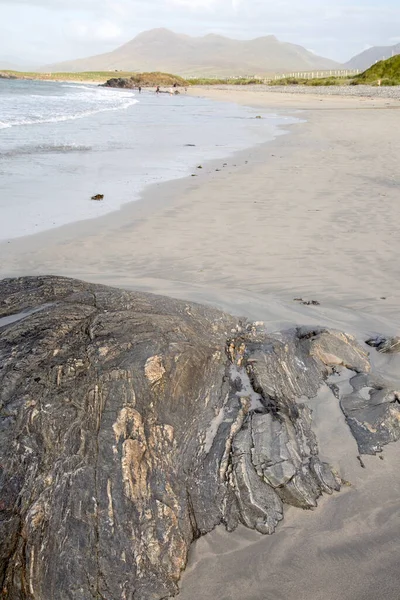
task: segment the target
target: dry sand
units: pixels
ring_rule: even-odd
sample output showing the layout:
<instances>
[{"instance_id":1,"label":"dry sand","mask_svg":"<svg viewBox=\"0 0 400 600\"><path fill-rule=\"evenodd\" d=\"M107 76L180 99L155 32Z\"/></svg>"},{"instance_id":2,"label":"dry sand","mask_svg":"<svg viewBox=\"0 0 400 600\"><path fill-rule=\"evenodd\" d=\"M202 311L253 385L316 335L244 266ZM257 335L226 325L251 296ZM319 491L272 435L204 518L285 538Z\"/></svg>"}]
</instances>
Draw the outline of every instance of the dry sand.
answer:
<instances>
[{"instance_id":1,"label":"dry sand","mask_svg":"<svg viewBox=\"0 0 400 600\"><path fill-rule=\"evenodd\" d=\"M211 97L259 107L262 114L277 111L304 117L308 122L291 126L290 134L225 161L208 165L196 177L149 189L141 201L104 218L80 223L0 246L0 276L54 273L208 302L251 318L264 319L274 328L294 323L319 323L343 328L363 338L370 333L400 334L400 283L399 270L400 238L399 102L393 100L268 94L263 92L204 90ZM182 586L182 600L400 600L400 509L400 443L386 448L383 461L369 457L363 470L356 459L357 451L335 399L325 389L313 403L321 453L352 484L337 495L322 499L318 511L287 510L285 521L273 537L263 537L243 529L229 535L220 528L194 545ZM400 357L385 358L373 353L373 359L380 372L400 385ZM320 300L322 306L304 307L292 301L298 297Z\"/></svg>"},{"instance_id":2,"label":"dry sand","mask_svg":"<svg viewBox=\"0 0 400 600\"><path fill-rule=\"evenodd\" d=\"M127 205L119 212L96 221L88 221L0 246L1 259L0 275L51 272L106 281L121 285L137 285L149 279L159 280L159 290L173 282L206 286L212 289L238 288L256 293L275 293L288 300L302 295L326 302L381 311L398 306L400 287L398 260L400 241L398 234L400 222L399 199L400 172L399 168L400 142L397 125L400 115L394 102L336 98L320 98L233 92L227 97L262 107L271 106L291 110L312 108L304 113L308 123L291 126L291 134L229 160L227 166L213 165L198 172L196 178L151 188L142 202ZM216 91L209 95L225 98L224 92Z\"/></svg>"}]
</instances>

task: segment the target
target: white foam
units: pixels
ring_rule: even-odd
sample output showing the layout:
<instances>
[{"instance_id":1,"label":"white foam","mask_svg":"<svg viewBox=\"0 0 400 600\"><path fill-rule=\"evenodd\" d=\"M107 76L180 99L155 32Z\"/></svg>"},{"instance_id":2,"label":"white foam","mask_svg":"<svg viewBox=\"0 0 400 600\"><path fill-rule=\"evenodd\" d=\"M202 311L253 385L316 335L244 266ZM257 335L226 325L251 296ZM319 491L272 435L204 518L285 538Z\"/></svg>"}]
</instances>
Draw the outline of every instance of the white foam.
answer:
<instances>
[{"instance_id":1,"label":"white foam","mask_svg":"<svg viewBox=\"0 0 400 600\"><path fill-rule=\"evenodd\" d=\"M22 119L8 124L0 123L0 128L6 128L18 126L33 125L48 123L54 123L80 119L104 112L126 109L138 103L139 101L135 99L123 103L118 106L112 106L94 109L95 110L89 110L74 114L68 115L61 115L56 117L32 119Z\"/></svg>"},{"instance_id":2,"label":"white foam","mask_svg":"<svg viewBox=\"0 0 400 600\"><path fill-rule=\"evenodd\" d=\"M44 84L40 85L32 84L32 90L27 89L28 93L24 92L24 88L20 94L6 89L0 95L0 129L23 126L62 122L85 118L104 112L124 110L138 103L132 90L119 90L103 88L98 86L51 86ZM69 90L68 87L74 88Z\"/></svg>"}]
</instances>

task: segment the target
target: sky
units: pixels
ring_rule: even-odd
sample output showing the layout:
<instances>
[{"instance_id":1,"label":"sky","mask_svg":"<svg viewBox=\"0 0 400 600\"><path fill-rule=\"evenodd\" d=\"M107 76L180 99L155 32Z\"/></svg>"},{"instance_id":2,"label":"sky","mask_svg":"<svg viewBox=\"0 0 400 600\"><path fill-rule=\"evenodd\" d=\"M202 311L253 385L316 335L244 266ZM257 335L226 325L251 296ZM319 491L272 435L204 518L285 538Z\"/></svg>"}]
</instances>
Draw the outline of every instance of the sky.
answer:
<instances>
[{"instance_id":1,"label":"sky","mask_svg":"<svg viewBox=\"0 0 400 600\"><path fill-rule=\"evenodd\" d=\"M192 35L216 33L239 39L249 39L264 35L276 35L280 40L299 44L320 55L343 62L370 46L400 43L400 0L394 0L29 0L0 0L0 60L16 61L20 64L41 66L59 61L89 56L110 51L130 40L142 31L159 27L165 27L177 32Z\"/></svg>"}]
</instances>

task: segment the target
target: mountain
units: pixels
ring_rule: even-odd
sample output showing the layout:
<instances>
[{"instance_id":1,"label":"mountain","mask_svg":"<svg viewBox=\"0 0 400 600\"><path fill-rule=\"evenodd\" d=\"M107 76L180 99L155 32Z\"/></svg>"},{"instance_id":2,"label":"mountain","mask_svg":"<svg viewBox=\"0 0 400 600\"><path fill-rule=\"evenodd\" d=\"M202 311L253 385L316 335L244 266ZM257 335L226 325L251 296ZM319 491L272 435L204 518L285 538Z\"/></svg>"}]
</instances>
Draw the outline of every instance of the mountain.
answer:
<instances>
[{"instance_id":1,"label":"mountain","mask_svg":"<svg viewBox=\"0 0 400 600\"><path fill-rule=\"evenodd\" d=\"M387 59L395 55L400 54L400 43L392 46L372 47L359 54L354 57L344 65L344 68L364 71L379 61Z\"/></svg>"},{"instance_id":2,"label":"mountain","mask_svg":"<svg viewBox=\"0 0 400 600\"><path fill-rule=\"evenodd\" d=\"M0 59L0 71L7 70L18 70L18 66L13 63L7 62L9 61L4 61Z\"/></svg>"},{"instance_id":3,"label":"mountain","mask_svg":"<svg viewBox=\"0 0 400 600\"><path fill-rule=\"evenodd\" d=\"M21 71L34 70L38 66L31 63L12 57L8 56L0 57L0 70L3 71L8 70Z\"/></svg>"},{"instance_id":4,"label":"mountain","mask_svg":"<svg viewBox=\"0 0 400 600\"><path fill-rule=\"evenodd\" d=\"M193 75L216 76L251 75L281 72L333 69L338 68L338 64L331 60L320 57L300 46L279 41L275 36L268 36L250 40L236 40L212 34L201 37L193 37L175 33L166 29L155 29L140 34L132 40L112 52L96 56L45 66L44 70L53 72L108 71L122 70L127 71L160 71L189 76Z\"/></svg>"}]
</instances>

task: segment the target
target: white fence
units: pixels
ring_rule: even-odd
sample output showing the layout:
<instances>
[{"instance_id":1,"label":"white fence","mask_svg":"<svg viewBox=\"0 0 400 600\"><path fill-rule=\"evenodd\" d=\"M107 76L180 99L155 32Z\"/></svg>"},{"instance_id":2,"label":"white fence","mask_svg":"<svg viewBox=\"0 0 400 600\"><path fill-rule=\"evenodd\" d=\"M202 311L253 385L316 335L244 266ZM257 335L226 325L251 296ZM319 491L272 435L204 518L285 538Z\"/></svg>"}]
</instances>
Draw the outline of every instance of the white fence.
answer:
<instances>
[{"instance_id":1,"label":"white fence","mask_svg":"<svg viewBox=\"0 0 400 600\"><path fill-rule=\"evenodd\" d=\"M297 72L287 73L281 74L277 74L271 79L275 79L275 80L288 78L305 79L323 78L330 77L345 77L359 74L360 70L329 70L325 71L319 71Z\"/></svg>"},{"instance_id":2,"label":"white fence","mask_svg":"<svg viewBox=\"0 0 400 600\"><path fill-rule=\"evenodd\" d=\"M361 70L329 70L307 71L302 71L287 73L289 72L278 74L272 74L268 76L262 75L253 75L255 74L248 75L214 76L206 75L202 76L198 75L183 75L187 79L204 79L202 78L213 80L214 79L229 81L227 80L255 79L266 83L275 80L290 78L303 79L310 79L332 77L345 77L359 74Z\"/></svg>"}]
</instances>

